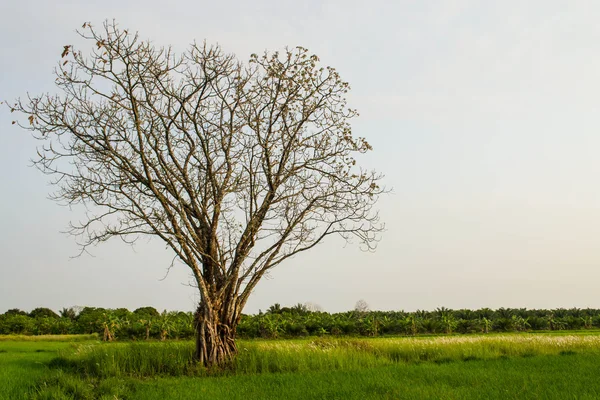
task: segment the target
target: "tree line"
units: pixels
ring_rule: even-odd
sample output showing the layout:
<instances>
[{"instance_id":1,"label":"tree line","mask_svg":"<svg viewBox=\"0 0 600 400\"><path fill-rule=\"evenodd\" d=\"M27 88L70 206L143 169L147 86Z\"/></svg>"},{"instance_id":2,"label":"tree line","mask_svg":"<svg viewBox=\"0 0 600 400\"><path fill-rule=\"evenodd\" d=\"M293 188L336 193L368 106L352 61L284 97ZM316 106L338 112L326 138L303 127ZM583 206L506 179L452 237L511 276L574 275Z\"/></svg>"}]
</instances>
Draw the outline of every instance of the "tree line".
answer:
<instances>
[{"instance_id":1,"label":"tree line","mask_svg":"<svg viewBox=\"0 0 600 400\"><path fill-rule=\"evenodd\" d=\"M600 329L600 309L550 309L501 308L494 310L487 308L472 310L466 309L454 310L442 307L432 311L370 311L359 308L351 311L336 313L312 311L306 305L300 304L290 307L275 304L264 311L254 315L243 315L237 329L237 336L241 338L289 338L326 335L343 336L419 335L428 334L457 334L526 331ZM190 339L194 337L193 312L169 311L158 312L154 307L144 307L131 311L125 308L111 309L84 307L80 308L63 308L58 314L47 308L37 308L28 313L18 309L10 309L0 316L0 334L44 335L53 334L98 334L104 341L121 340L145 340Z\"/></svg>"}]
</instances>

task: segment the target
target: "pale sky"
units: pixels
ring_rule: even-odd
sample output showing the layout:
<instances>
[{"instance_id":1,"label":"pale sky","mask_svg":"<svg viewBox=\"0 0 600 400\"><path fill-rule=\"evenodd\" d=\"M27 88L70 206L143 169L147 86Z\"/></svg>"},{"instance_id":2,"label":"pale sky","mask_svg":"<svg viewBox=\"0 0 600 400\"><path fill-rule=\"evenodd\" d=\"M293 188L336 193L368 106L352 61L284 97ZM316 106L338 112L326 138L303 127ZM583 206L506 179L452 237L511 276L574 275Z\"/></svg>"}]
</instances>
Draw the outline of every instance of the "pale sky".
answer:
<instances>
[{"instance_id":1,"label":"pale sky","mask_svg":"<svg viewBox=\"0 0 600 400\"><path fill-rule=\"evenodd\" d=\"M245 61L253 53L301 45L318 55L324 64L334 66L352 86L350 105L362 113L353 126L356 135L366 137L375 149L365 163L386 175L385 183L394 192L380 200L379 207L387 229L375 253L363 253L358 248L333 239L281 265L259 284L245 311L252 314L276 302L285 305L312 302L331 312L350 310L360 298L376 310L501 307L553 308L600 307L600 23L600 2L578 0L556 1L282 1L177 1L125 1L3 0L0 4L0 100L10 100L28 93L54 92L52 71L64 46L77 40L74 30L87 21L98 25L108 18L154 42L182 49L194 40L216 43ZM172 255L159 240L143 241L133 249L116 239L92 249L93 254L71 259L78 251L73 238L60 233L82 212L58 206L48 199L48 178L29 165L37 144L27 133L9 124L14 116L1 108L0 119L0 313L10 308L89 306L133 309L147 305L170 310L192 310L199 296L188 286L187 267L178 264L163 281Z\"/></svg>"}]
</instances>

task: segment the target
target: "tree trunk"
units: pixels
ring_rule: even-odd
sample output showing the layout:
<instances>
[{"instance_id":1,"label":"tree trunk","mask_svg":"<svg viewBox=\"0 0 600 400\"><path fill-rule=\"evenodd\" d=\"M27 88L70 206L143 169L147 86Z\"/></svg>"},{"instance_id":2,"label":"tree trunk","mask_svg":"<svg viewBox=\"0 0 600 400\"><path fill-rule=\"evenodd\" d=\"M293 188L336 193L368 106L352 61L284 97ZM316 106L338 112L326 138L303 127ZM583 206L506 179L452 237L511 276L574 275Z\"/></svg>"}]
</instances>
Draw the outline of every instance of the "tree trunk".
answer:
<instances>
[{"instance_id":1,"label":"tree trunk","mask_svg":"<svg viewBox=\"0 0 600 400\"><path fill-rule=\"evenodd\" d=\"M235 336L237 321L233 315L229 315L221 310L216 310L201 303L195 315L195 319L194 323L196 332L196 348L194 356L194 361L202 364L208 367L221 366L226 366L237 353L237 347L235 343Z\"/></svg>"}]
</instances>

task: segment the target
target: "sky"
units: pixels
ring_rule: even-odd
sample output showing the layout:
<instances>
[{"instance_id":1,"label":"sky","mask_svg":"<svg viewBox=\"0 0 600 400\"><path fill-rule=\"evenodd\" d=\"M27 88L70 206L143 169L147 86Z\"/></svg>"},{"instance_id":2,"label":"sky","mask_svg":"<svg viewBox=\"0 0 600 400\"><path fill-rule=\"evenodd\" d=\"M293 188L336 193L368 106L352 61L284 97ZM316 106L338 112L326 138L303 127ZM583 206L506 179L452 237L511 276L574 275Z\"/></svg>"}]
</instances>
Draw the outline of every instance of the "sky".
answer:
<instances>
[{"instance_id":1,"label":"sky","mask_svg":"<svg viewBox=\"0 0 600 400\"><path fill-rule=\"evenodd\" d=\"M374 254L334 238L276 268L258 285L244 311L253 314L274 304L291 305L310 302L330 312L351 310L360 298L378 310L501 307L553 308L600 307L598 285L600 281L600 141L600 2L592 1L318 1L257 0L253 1L179 1L173 6L155 0L125 1L3 0L0 4L0 100L11 100L29 93L54 92L52 71L64 46L77 40L74 31L87 21L97 25L110 18L158 44L183 49L194 40L218 44L244 61L253 53L302 45L319 56L323 64L333 66L352 87L349 103L361 113L353 123L354 134L365 137L375 150L362 162L385 175L384 184L393 191L377 203L387 228ZM180 264L166 274L172 255L159 240L142 240L133 248L115 239L91 249L91 254L73 258L78 252L74 238L61 233L81 212L57 205L47 198L52 189L47 177L29 165L38 143L11 123L15 116L0 108L0 313L12 308L24 309L87 306L133 309L148 305L161 310L192 310L199 299L186 267Z\"/></svg>"}]
</instances>

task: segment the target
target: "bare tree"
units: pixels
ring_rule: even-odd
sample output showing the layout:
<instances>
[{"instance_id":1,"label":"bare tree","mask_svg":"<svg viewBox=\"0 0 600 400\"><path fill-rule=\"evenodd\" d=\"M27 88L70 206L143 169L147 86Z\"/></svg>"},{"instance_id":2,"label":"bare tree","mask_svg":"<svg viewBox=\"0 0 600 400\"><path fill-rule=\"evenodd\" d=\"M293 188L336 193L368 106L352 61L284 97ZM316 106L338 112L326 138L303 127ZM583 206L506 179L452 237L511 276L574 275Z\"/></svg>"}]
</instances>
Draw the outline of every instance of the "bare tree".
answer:
<instances>
[{"instance_id":1,"label":"bare tree","mask_svg":"<svg viewBox=\"0 0 600 400\"><path fill-rule=\"evenodd\" d=\"M244 64L215 46L193 44L180 56L170 48L158 47L108 21L99 29L86 22L78 34L93 45L86 55L71 45L65 46L55 74L59 95L30 96L9 107L26 115L28 121L19 124L42 142L34 165L52 177L57 189L52 198L62 203L89 205L86 221L71 224L71 233L78 236L83 248L117 236L129 243L141 235L159 236L174 252L176 257L190 268L201 297L196 314L196 360L207 365L222 364L236 353L235 331L248 297L264 274L290 257L314 247L328 236L339 235L347 240L355 238L368 249L373 249L381 226L373 206L383 190L378 184L382 176L357 167L354 155L372 150L366 139L353 137L348 120L358 114L346 105L345 95L350 88L332 67L320 67L318 57L301 47L252 57Z\"/></svg>"},{"instance_id":2,"label":"bare tree","mask_svg":"<svg viewBox=\"0 0 600 400\"><path fill-rule=\"evenodd\" d=\"M361 299L357 301L354 308L354 311L360 313L365 313L369 311L370 311L370 307L368 303L363 299Z\"/></svg>"},{"instance_id":3,"label":"bare tree","mask_svg":"<svg viewBox=\"0 0 600 400\"><path fill-rule=\"evenodd\" d=\"M307 310L311 312L322 312L323 310L323 309L319 304L312 302L306 302L304 305Z\"/></svg>"}]
</instances>

